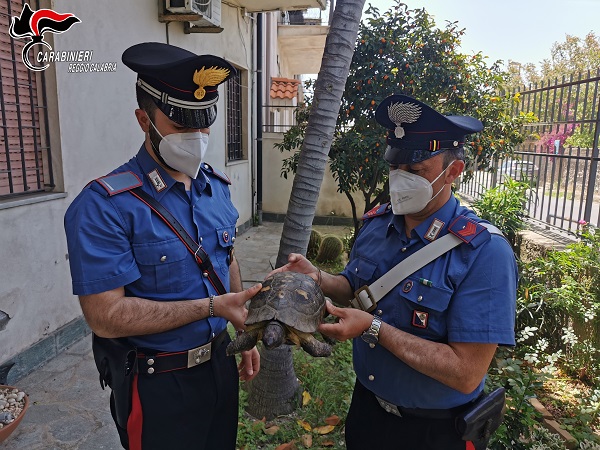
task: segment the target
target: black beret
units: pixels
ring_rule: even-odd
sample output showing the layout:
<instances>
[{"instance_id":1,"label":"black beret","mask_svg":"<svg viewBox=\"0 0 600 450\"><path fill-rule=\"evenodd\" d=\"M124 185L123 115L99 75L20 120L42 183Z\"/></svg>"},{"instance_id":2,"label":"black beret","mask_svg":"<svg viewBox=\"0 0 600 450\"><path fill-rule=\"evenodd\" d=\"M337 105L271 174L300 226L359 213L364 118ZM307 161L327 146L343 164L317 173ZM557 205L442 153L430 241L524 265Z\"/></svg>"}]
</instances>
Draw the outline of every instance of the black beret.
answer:
<instances>
[{"instance_id":1,"label":"black beret","mask_svg":"<svg viewBox=\"0 0 600 450\"><path fill-rule=\"evenodd\" d=\"M391 95L382 101L374 114L377 122L388 129L387 143L388 147L383 158L390 164L412 164L428 159L450 149L462 149L466 134L478 132L484 128L482 122L470 116L463 116L443 115L424 103L405 95Z\"/></svg>"},{"instance_id":2,"label":"black beret","mask_svg":"<svg viewBox=\"0 0 600 450\"><path fill-rule=\"evenodd\" d=\"M218 98L218 86L236 74L236 69L224 59L213 55L199 55L178 47L162 43L148 42L135 45L125 50L122 56L123 63L138 74L137 85L151 96L160 110L173 121L190 128L208 128L216 119L217 112L216 105Z\"/></svg>"}]
</instances>

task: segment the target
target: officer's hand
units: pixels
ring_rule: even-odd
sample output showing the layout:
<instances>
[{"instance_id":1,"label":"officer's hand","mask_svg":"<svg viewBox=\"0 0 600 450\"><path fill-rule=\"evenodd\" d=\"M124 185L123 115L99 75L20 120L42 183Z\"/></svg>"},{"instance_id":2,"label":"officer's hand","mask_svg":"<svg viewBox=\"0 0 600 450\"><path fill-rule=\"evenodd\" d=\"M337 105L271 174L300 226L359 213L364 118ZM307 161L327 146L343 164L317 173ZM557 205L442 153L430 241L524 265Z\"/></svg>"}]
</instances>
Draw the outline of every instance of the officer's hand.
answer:
<instances>
[{"instance_id":1,"label":"officer's hand","mask_svg":"<svg viewBox=\"0 0 600 450\"><path fill-rule=\"evenodd\" d=\"M253 379L258 373L260 369L260 355L257 348L255 346L250 350L241 352L241 360L238 365L239 377L242 381L249 381Z\"/></svg>"},{"instance_id":2,"label":"officer's hand","mask_svg":"<svg viewBox=\"0 0 600 450\"><path fill-rule=\"evenodd\" d=\"M231 322L236 330L245 330L245 322L248 312L245 306L246 302L259 292L263 285L259 283L239 293L231 293L225 294L215 297L214 302L214 312L215 316L222 317Z\"/></svg>"},{"instance_id":3,"label":"officer's hand","mask_svg":"<svg viewBox=\"0 0 600 450\"><path fill-rule=\"evenodd\" d=\"M318 329L321 333L334 338L340 341L344 341L359 336L370 327L373 317L372 315L362 310L351 308L339 308L335 306L328 300L326 305L328 314L338 317L337 323L322 323Z\"/></svg>"},{"instance_id":4,"label":"officer's hand","mask_svg":"<svg viewBox=\"0 0 600 450\"><path fill-rule=\"evenodd\" d=\"M319 280L319 271L307 258L300 254L294 253L290 253L288 257L288 263L285 265L272 271L272 272L267 275L267 278L272 275L276 273L288 271L302 273L311 276L317 283Z\"/></svg>"}]
</instances>

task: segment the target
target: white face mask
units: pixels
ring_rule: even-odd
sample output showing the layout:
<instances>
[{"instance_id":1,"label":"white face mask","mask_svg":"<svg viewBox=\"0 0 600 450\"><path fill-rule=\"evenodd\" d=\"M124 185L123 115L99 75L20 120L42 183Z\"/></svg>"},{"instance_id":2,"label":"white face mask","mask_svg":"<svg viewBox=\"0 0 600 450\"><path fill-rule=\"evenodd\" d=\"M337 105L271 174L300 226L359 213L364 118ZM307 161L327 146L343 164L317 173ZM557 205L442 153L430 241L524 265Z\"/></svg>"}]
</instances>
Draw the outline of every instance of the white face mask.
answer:
<instances>
[{"instance_id":1,"label":"white face mask","mask_svg":"<svg viewBox=\"0 0 600 450\"><path fill-rule=\"evenodd\" d=\"M421 211L442 191L444 186L432 197L433 192L432 185L444 174L450 165L447 166L431 183L426 179L418 175L400 169L390 170L389 177L389 185L392 210L395 215L400 215L413 214Z\"/></svg>"},{"instance_id":2,"label":"white face mask","mask_svg":"<svg viewBox=\"0 0 600 450\"><path fill-rule=\"evenodd\" d=\"M163 136L158 130L151 120L150 122L161 138L159 149L160 155L169 166L179 172L186 174L192 178L196 178L200 168L201 163L206 153L209 140L209 134L200 132L174 133Z\"/></svg>"}]
</instances>

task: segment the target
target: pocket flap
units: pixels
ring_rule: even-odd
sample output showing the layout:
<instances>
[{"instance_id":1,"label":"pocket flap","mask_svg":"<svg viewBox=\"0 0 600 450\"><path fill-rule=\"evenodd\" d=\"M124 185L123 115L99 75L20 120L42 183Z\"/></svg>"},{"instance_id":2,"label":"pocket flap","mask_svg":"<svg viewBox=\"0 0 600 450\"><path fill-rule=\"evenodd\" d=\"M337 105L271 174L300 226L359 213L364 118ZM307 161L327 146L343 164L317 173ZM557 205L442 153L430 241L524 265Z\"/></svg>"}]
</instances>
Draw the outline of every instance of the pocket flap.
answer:
<instances>
[{"instance_id":1,"label":"pocket flap","mask_svg":"<svg viewBox=\"0 0 600 450\"><path fill-rule=\"evenodd\" d=\"M377 263L365 258L361 256L356 256L348 265L348 269L352 274L360 279L365 280L371 280L375 271L377 267Z\"/></svg>"},{"instance_id":2,"label":"pocket flap","mask_svg":"<svg viewBox=\"0 0 600 450\"><path fill-rule=\"evenodd\" d=\"M453 291L443 287L438 287L432 284L432 282L421 278L411 276L399 283L401 295L413 303L422 308L426 308L440 312L445 311L448 307Z\"/></svg>"},{"instance_id":3,"label":"pocket flap","mask_svg":"<svg viewBox=\"0 0 600 450\"><path fill-rule=\"evenodd\" d=\"M133 244L133 250L137 263L144 265L155 265L171 263L183 260L186 256L188 251L181 241L177 238L154 243Z\"/></svg>"},{"instance_id":4,"label":"pocket flap","mask_svg":"<svg viewBox=\"0 0 600 450\"><path fill-rule=\"evenodd\" d=\"M218 243L223 247L227 247L232 246L235 239L236 230L235 229L235 224L217 228L216 227L216 232Z\"/></svg>"}]
</instances>

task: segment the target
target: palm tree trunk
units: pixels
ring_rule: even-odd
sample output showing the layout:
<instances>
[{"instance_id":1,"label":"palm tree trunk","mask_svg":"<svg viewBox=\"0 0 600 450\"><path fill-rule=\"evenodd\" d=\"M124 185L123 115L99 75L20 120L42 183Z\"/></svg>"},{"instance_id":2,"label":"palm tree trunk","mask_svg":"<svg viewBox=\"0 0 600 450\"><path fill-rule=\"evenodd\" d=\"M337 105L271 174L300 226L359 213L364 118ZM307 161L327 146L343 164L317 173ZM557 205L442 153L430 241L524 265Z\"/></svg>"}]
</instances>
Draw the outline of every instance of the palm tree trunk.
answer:
<instances>
[{"instance_id":1,"label":"palm tree trunk","mask_svg":"<svg viewBox=\"0 0 600 450\"><path fill-rule=\"evenodd\" d=\"M305 254L309 239L320 189L323 179L344 89L354 51L364 0L340 0L336 6L325 46L321 68L315 86L315 95L310 114L304 141L300 153L297 171L295 176L283 230L277 261L277 267L286 264L289 253L296 252Z\"/></svg>"},{"instance_id":2,"label":"palm tree trunk","mask_svg":"<svg viewBox=\"0 0 600 450\"><path fill-rule=\"evenodd\" d=\"M299 384L294 371L290 345L283 345L278 348L270 350L262 348L261 355L261 370L255 379L248 383L248 406L246 411L255 418L270 420L280 415L292 413L298 406L301 399L300 395ZM277 410L273 410L273 405L277 405ZM269 370L264 370L265 365ZM282 401L283 397L287 401Z\"/></svg>"},{"instance_id":3,"label":"palm tree trunk","mask_svg":"<svg viewBox=\"0 0 600 450\"><path fill-rule=\"evenodd\" d=\"M293 252L306 254L320 189L323 179L344 89L353 55L361 16L365 0L339 0L335 8L325 46L321 68L315 86L315 95L293 185L287 213L285 219L276 266L279 267L287 263L288 255ZM293 371L291 352L283 350L274 353L261 349L261 370L250 387L248 412L258 418L262 418L262 412L267 411L273 415L288 414L290 405L297 405L295 399L298 395L296 376ZM291 367L292 375L280 370L281 367ZM266 386L265 390L258 392L258 386Z\"/></svg>"}]
</instances>

